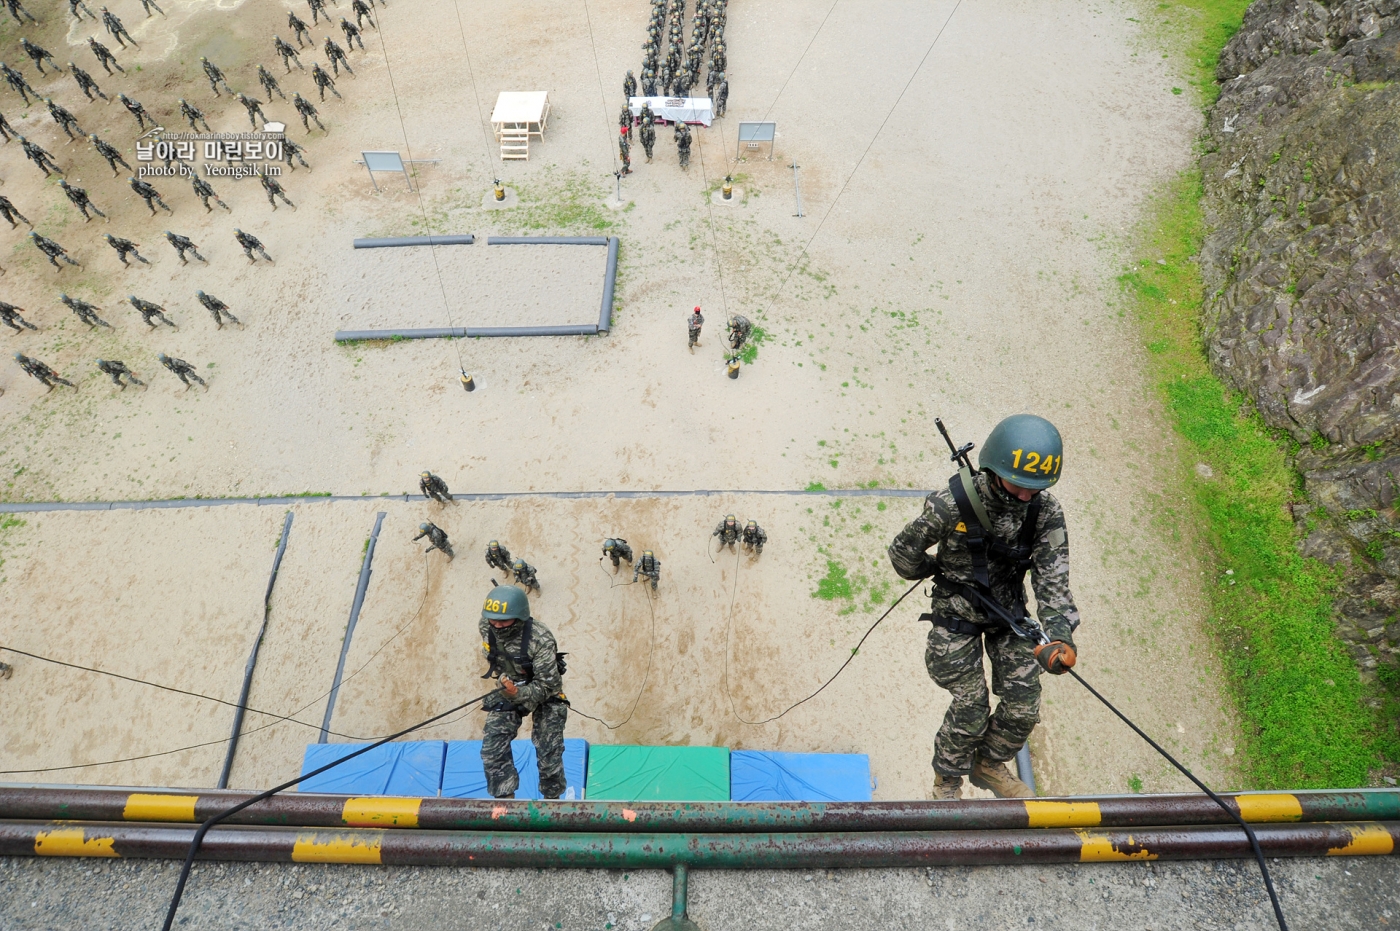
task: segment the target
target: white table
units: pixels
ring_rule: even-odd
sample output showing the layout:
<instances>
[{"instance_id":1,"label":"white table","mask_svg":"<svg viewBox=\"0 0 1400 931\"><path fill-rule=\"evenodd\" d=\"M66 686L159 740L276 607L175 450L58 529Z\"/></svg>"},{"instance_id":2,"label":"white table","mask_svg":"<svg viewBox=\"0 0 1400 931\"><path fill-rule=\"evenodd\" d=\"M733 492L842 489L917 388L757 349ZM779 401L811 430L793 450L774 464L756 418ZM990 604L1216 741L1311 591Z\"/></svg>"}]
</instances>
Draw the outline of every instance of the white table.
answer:
<instances>
[{"instance_id":1,"label":"white table","mask_svg":"<svg viewBox=\"0 0 1400 931\"><path fill-rule=\"evenodd\" d=\"M631 97L628 102L634 117L639 117L643 103L649 103L652 111L660 119L671 122L699 123L709 127L713 120L713 110L711 98L704 98Z\"/></svg>"}]
</instances>

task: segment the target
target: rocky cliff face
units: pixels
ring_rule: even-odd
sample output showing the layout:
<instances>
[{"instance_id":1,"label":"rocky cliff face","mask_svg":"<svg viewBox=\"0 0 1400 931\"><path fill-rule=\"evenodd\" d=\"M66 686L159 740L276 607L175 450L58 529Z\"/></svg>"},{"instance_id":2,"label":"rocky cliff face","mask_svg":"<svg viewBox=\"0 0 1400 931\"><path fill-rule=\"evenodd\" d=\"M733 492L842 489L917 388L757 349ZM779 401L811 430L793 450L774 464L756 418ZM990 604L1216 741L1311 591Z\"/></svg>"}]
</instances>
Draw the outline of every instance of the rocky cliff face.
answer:
<instances>
[{"instance_id":1,"label":"rocky cliff face","mask_svg":"<svg viewBox=\"0 0 1400 931\"><path fill-rule=\"evenodd\" d=\"M1260 0L1249 8L1242 28L1223 52L1217 75L1223 90L1208 119L1209 151L1202 161L1210 233L1200 259L1207 287L1203 328L1210 363L1220 378L1252 397L1269 424L1288 431L1303 445L1298 460L1309 502L1294 509L1306 532L1305 552L1349 569L1337 621L1363 670L1394 661L1400 646L1400 82L1400 0Z\"/></svg>"}]
</instances>

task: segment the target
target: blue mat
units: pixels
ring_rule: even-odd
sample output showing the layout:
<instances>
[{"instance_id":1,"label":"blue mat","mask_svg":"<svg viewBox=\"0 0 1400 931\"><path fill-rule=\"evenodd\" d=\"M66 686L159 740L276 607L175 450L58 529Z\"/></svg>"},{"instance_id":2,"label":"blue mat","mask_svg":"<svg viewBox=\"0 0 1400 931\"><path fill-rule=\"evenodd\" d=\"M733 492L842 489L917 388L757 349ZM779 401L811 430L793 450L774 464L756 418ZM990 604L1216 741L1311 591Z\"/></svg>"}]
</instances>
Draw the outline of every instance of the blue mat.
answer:
<instances>
[{"instance_id":1,"label":"blue mat","mask_svg":"<svg viewBox=\"0 0 1400 931\"><path fill-rule=\"evenodd\" d=\"M442 797L471 798L489 798L481 756L482 740L470 741L451 741L447 743L446 759L441 786ZM589 743L584 739L569 738L564 741L564 768L567 786L561 799L568 800L584 799ZM527 739L515 739L511 744L513 761L519 774L519 786L515 794L516 799L540 799L538 766L533 742Z\"/></svg>"},{"instance_id":2,"label":"blue mat","mask_svg":"<svg viewBox=\"0 0 1400 931\"><path fill-rule=\"evenodd\" d=\"M387 795L413 797L436 797L441 783L446 744L442 741L420 741L386 744L299 784L298 791L354 795ZM367 745L350 743L308 744L304 757L302 773L309 772L341 758Z\"/></svg>"},{"instance_id":3,"label":"blue mat","mask_svg":"<svg viewBox=\"0 0 1400 931\"><path fill-rule=\"evenodd\" d=\"M732 751L730 755L730 785L732 801L871 801L872 784L868 756L863 754L807 754L753 751Z\"/></svg>"}]
</instances>

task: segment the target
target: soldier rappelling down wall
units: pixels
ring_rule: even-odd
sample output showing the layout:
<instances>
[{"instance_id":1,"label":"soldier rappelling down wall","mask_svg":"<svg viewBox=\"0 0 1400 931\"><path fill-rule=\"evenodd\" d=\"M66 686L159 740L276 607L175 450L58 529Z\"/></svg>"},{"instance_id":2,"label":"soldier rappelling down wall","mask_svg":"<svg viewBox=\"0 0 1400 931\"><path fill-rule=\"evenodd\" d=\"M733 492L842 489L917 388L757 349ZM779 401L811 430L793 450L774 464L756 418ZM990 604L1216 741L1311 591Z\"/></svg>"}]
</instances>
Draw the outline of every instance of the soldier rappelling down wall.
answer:
<instances>
[{"instance_id":1,"label":"soldier rappelling down wall","mask_svg":"<svg viewBox=\"0 0 1400 931\"><path fill-rule=\"evenodd\" d=\"M497 676L503 692L483 705L486 715L481 754L489 792L496 798L513 798L520 783L510 746L526 716L532 719L532 739L538 761L540 792L545 799L559 799L567 785L563 767L564 733L569 705L562 689L565 654L558 652L553 634L546 626L532 618L527 594L511 584L494 588L485 600L479 625L482 650L490 667L485 677Z\"/></svg>"},{"instance_id":2,"label":"soldier rappelling down wall","mask_svg":"<svg viewBox=\"0 0 1400 931\"><path fill-rule=\"evenodd\" d=\"M895 571L906 580L931 578L934 584L930 613L922 617L933 622L924 656L929 674L952 698L937 736L932 764L935 771L934 799L960 799L963 777L1001 797L1031 797L1033 792L1004 766L1026 741L1039 719L1041 670L1060 675L1076 662L1072 633L1081 620L1069 587L1069 556L1065 518L1060 503L1046 491L1061 476L1062 440L1054 425L1035 415L1014 415L997 424L981 450L976 475L966 464L945 488L928 495L923 514L905 527L887 550ZM987 607L990 602L1017 618L1026 617L1024 578L1029 571L1040 624L1050 641L1040 646L1016 634ZM984 650L991 660L992 692L1001 697L995 712L989 714L989 696L982 658Z\"/></svg>"}]
</instances>

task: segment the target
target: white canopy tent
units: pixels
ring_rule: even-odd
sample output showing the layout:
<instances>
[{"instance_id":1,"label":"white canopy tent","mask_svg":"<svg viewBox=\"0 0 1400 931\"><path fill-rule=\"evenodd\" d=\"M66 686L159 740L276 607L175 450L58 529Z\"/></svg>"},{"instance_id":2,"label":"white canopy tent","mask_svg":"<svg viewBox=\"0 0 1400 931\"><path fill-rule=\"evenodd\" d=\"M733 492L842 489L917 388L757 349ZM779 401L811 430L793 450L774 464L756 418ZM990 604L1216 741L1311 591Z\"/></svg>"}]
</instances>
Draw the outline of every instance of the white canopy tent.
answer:
<instances>
[{"instance_id":1,"label":"white canopy tent","mask_svg":"<svg viewBox=\"0 0 1400 931\"><path fill-rule=\"evenodd\" d=\"M503 92L499 94L491 118L493 129L500 145L502 159L529 159L529 136L539 136L541 140L546 129L550 108L547 92Z\"/></svg>"}]
</instances>

